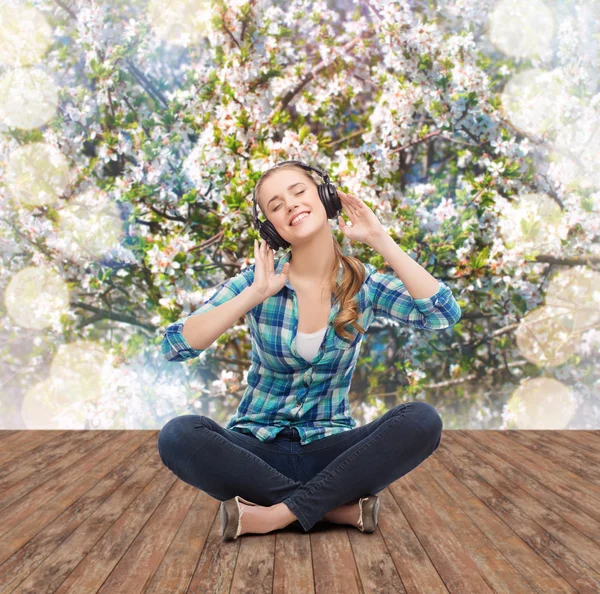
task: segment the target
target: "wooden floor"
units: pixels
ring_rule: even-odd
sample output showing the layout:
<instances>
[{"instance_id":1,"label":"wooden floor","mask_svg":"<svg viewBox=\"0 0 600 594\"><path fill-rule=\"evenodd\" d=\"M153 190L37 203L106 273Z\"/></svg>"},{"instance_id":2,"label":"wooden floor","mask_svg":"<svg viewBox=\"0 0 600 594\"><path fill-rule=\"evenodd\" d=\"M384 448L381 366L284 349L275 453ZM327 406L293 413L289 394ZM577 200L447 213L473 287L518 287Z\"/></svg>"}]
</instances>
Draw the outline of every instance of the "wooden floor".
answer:
<instances>
[{"instance_id":1,"label":"wooden floor","mask_svg":"<svg viewBox=\"0 0 600 594\"><path fill-rule=\"evenodd\" d=\"M439 448L424 463L380 493L381 504L377 531L368 535L352 527L321 523L307 533L297 526L263 535L247 534L234 541L221 540L218 500L180 481L161 462L157 449L158 430L146 431L0 431L0 593L179 593L353 593L596 594L600 593L600 431L508 431L444 430Z\"/></svg>"}]
</instances>

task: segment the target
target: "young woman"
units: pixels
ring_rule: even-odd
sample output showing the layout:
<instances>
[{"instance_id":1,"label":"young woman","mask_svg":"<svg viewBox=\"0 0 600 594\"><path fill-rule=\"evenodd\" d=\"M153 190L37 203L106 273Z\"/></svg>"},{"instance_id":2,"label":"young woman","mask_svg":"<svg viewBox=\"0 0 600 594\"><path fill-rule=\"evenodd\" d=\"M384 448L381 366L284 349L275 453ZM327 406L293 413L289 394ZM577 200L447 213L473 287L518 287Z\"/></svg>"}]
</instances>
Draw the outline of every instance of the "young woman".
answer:
<instances>
[{"instance_id":1,"label":"young woman","mask_svg":"<svg viewBox=\"0 0 600 594\"><path fill-rule=\"evenodd\" d=\"M375 530L379 503L376 494L423 462L440 444L443 422L433 405L420 401L399 404L377 419L358 428L349 411L348 392L364 334L373 320L383 317L424 330L447 329L459 320L462 312L447 284L436 280L408 257L412 295L398 275L382 273L353 257L343 255L329 225L327 212L313 176L301 167L288 163L267 171L257 183L255 194L259 209L290 248L275 262L274 252L264 240L255 245L255 263L226 282L199 310L167 327L161 348L167 360L181 361L196 357L246 314L252 341L248 386L237 409L224 428L206 415L183 415L168 421L159 434L159 453L164 464L182 480L221 500L222 535L229 540L246 533L267 533L297 522L308 532L320 520L352 525L367 533ZM383 230L372 210L355 196L336 191L352 226L338 219L345 236L375 246L384 245Z\"/></svg>"}]
</instances>

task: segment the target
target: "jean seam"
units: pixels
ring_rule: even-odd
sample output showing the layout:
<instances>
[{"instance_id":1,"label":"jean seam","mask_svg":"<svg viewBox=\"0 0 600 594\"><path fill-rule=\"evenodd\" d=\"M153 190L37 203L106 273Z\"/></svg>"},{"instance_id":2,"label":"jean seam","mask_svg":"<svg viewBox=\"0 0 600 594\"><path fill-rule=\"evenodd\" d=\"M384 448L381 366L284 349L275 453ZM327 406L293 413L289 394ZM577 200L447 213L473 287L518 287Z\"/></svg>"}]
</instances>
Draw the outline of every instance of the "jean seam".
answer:
<instances>
[{"instance_id":1,"label":"jean seam","mask_svg":"<svg viewBox=\"0 0 600 594\"><path fill-rule=\"evenodd\" d=\"M281 473L276 469L268 464L259 457L240 446L236 446L242 450L243 454L250 458L255 458L259 463L270 471L283 478L291 484L295 484L298 482L293 480ZM224 437L207 426L201 423L203 430L204 428L210 437L217 437L222 439L226 443L228 447L236 448L237 447ZM193 448L197 445L192 443L185 437L185 433L180 434L186 442Z\"/></svg>"},{"instance_id":2,"label":"jean seam","mask_svg":"<svg viewBox=\"0 0 600 594\"><path fill-rule=\"evenodd\" d=\"M373 443L382 437L386 429L392 425L392 421L402 418L403 415L395 415L387 420L383 427L378 433L371 437L371 439L339 465L337 468L328 473L329 474L314 485L307 491L294 498L294 497L295 493L290 496L295 501L302 501L303 499L311 494L325 482L329 480L336 475L356 457L359 453L363 451Z\"/></svg>"},{"instance_id":3,"label":"jean seam","mask_svg":"<svg viewBox=\"0 0 600 594\"><path fill-rule=\"evenodd\" d=\"M304 530L308 530L306 526L308 523L306 520L306 518L302 512L298 507L295 501L291 500L291 498L286 498L288 499L283 501L294 514L302 526Z\"/></svg>"}]
</instances>

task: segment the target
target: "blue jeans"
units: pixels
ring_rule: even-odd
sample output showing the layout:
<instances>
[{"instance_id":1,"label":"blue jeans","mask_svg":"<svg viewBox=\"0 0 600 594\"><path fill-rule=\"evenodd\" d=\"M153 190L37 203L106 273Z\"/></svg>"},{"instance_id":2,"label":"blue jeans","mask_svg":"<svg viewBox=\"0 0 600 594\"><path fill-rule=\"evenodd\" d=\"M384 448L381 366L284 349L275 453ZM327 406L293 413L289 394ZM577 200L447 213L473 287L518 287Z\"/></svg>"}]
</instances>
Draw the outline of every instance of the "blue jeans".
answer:
<instances>
[{"instance_id":1,"label":"blue jeans","mask_svg":"<svg viewBox=\"0 0 600 594\"><path fill-rule=\"evenodd\" d=\"M398 404L373 422L314 441L302 446L296 428L285 427L272 442L262 442L253 435L226 429L208 417L200 415L182 415L169 420L161 430L158 439L158 450L163 464L182 480L222 502L237 496L267 507L282 502L294 513L306 533L332 509L370 494L377 494L419 465L435 451L440 444L443 424L440 415L432 405L421 401Z\"/></svg>"}]
</instances>

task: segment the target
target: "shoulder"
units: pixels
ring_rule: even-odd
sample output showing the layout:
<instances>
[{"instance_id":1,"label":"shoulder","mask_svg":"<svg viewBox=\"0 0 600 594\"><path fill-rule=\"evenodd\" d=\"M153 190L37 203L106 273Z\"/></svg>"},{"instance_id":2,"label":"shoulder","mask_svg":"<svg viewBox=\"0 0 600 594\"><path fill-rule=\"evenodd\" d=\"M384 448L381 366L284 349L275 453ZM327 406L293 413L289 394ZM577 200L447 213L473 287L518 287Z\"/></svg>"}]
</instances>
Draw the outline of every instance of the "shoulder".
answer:
<instances>
[{"instance_id":1,"label":"shoulder","mask_svg":"<svg viewBox=\"0 0 600 594\"><path fill-rule=\"evenodd\" d=\"M248 279L253 280L255 271L255 264L251 264L239 272L234 278L238 278L248 280Z\"/></svg>"},{"instance_id":2,"label":"shoulder","mask_svg":"<svg viewBox=\"0 0 600 594\"><path fill-rule=\"evenodd\" d=\"M363 263L366 273L366 276L369 276L374 273L378 271L377 270L374 265L373 265L369 263Z\"/></svg>"},{"instance_id":3,"label":"shoulder","mask_svg":"<svg viewBox=\"0 0 600 594\"><path fill-rule=\"evenodd\" d=\"M364 269L365 269L365 273L364 284L367 284L370 280L373 275L377 274L377 270L375 266L369 263L363 263Z\"/></svg>"}]
</instances>

